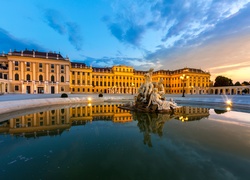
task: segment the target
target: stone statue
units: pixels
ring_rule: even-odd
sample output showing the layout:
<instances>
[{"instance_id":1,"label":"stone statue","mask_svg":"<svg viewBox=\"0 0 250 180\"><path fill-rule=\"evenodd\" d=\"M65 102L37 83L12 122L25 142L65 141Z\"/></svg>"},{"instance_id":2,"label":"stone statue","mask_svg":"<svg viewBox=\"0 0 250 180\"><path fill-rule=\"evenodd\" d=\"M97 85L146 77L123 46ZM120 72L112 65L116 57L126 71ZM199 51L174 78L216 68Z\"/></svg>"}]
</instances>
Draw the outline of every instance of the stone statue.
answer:
<instances>
[{"instance_id":1,"label":"stone statue","mask_svg":"<svg viewBox=\"0 0 250 180\"><path fill-rule=\"evenodd\" d=\"M158 82L152 82L153 67L149 69L149 70L144 76L145 79L138 90L138 94L135 98L135 102L133 105L133 103L124 107L124 109L126 108L130 110L133 110L145 112L168 112L172 111L173 113L173 109L178 107L176 103L172 99L168 102L164 96L165 94L165 89L163 84L163 80L161 77Z\"/></svg>"},{"instance_id":2,"label":"stone statue","mask_svg":"<svg viewBox=\"0 0 250 180\"><path fill-rule=\"evenodd\" d=\"M152 93L151 93L147 108L151 105L151 104L156 105L158 106L158 110L169 110L171 106L170 105L171 102L167 101L161 99L161 96L158 92L158 88L154 88Z\"/></svg>"},{"instance_id":3,"label":"stone statue","mask_svg":"<svg viewBox=\"0 0 250 180\"><path fill-rule=\"evenodd\" d=\"M165 93L165 89L163 85L163 80L161 77L160 80L156 83L155 84L155 88L158 88L158 94L162 95L161 96L162 98Z\"/></svg>"},{"instance_id":4,"label":"stone statue","mask_svg":"<svg viewBox=\"0 0 250 180\"><path fill-rule=\"evenodd\" d=\"M150 68L152 69L148 69L150 70L144 75L145 81L140 87L138 90L140 97L141 98L137 100L143 101L146 101L148 97L151 93L154 86L152 82L152 76L153 68Z\"/></svg>"}]
</instances>

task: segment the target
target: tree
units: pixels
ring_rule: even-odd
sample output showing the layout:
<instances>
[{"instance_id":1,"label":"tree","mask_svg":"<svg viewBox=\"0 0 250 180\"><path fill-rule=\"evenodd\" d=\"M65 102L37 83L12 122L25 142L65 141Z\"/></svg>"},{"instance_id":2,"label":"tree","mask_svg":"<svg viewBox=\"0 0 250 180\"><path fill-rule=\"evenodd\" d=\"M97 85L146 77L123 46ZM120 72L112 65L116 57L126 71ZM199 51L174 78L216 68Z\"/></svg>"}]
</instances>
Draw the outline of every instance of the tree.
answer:
<instances>
[{"instance_id":1,"label":"tree","mask_svg":"<svg viewBox=\"0 0 250 180\"><path fill-rule=\"evenodd\" d=\"M233 84L232 80L226 77L222 76L217 76L215 80L214 87L223 86L233 86Z\"/></svg>"},{"instance_id":2,"label":"tree","mask_svg":"<svg viewBox=\"0 0 250 180\"><path fill-rule=\"evenodd\" d=\"M235 84L235 86L241 86L241 84L238 80Z\"/></svg>"},{"instance_id":3,"label":"tree","mask_svg":"<svg viewBox=\"0 0 250 180\"><path fill-rule=\"evenodd\" d=\"M245 81L241 84L244 85L250 85L249 82Z\"/></svg>"}]
</instances>

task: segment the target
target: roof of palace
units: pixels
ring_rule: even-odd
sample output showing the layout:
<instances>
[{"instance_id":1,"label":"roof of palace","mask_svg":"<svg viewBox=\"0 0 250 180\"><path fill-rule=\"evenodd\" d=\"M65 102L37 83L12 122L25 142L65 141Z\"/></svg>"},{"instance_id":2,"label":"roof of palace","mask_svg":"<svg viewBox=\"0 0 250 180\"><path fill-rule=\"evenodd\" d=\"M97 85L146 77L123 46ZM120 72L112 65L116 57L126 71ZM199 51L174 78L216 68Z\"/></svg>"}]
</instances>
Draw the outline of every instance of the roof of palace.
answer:
<instances>
[{"instance_id":1,"label":"roof of palace","mask_svg":"<svg viewBox=\"0 0 250 180\"><path fill-rule=\"evenodd\" d=\"M193 73L191 72L196 73L200 73L211 74L208 72L206 72L200 69L190 68L186 68L188 67L180 69L172 71L171 70L171 74L175 74L186 73Z\"/></svg>"},{"instance_id":2,"label":"roof of palace","mask_svg":"<svg viewBox=\"0 0 250 180\"><path fill-rule=\"evenodd\" d=\"M112 70L112 68L108 67L101 68L99 67L93 67L92 70L93 68L93 72L111 72Z\"/></svg>"},{"instance_id":3,"label":"roof of palace","mask_svg":"<svg viewBox=\"0 0 250 180\"><path fill-rule=\"evenodd\" d=\"M59 51L59 53L53 52L49 51L51 52L41 52L33 50L27 50L27 49L23 51L18 51L14 50L12 53L11 51L7 54L10 55L19 56L30 57L43 58L50 59L69 60L68 57L64 58L60 53Z\"/></svg>"},{"instance_id":4,"label":"roof of palace","mask_svg":"<svg viewBox=\"0 0 250 180\"><path fill-rule=\"evenodd\" d=\"M84 67L88 66L84 63L78 62L71 62L71 66L76 66L79 67L77 66L81 67L80 66Z\"/></svg>"}]
</instances>

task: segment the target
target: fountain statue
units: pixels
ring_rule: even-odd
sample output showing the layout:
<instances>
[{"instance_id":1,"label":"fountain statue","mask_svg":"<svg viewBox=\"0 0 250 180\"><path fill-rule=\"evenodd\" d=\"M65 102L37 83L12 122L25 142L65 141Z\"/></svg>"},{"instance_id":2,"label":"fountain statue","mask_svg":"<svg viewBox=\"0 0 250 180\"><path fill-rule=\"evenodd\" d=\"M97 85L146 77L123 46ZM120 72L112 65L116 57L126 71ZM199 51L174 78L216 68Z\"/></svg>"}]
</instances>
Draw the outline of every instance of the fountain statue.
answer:
<instances>
[{"instance_id":1,"label":"fountain statue","mask_svg":"<svg viewBox=\"0 0 250 180\"><path fill-rule=\"evenodd\" d=\"M150 68L148 72L144 74L144 83L139 87L137 96L135 96L135 102L131 102L121 107L121 108L131 110L146 112L173 112L174 109L178 107L176 103L171 98L170 101L167 101L165 96L164 98L165 93L165 89L163 85L163 81L162 77L158 82L152 82L152 74L154 69Z\"/></svg>"}]
</instances>

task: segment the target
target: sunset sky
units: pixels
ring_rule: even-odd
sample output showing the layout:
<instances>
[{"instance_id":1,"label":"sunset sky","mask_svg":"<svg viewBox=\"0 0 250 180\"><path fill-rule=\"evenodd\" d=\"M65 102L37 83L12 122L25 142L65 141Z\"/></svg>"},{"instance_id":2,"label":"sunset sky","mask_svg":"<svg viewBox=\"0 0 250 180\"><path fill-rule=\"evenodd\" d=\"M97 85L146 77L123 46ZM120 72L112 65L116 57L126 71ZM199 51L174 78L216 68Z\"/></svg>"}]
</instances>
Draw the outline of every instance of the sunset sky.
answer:
<instances>
[{"instance_id":1,"label":"sunset sky","mask_svg":"<svg viewBox=\"0 0 250 180\"><path fill-rule=\"evenodd\" d=\"M184 67L197 68L210 72L212 82L217 75L222 75L232 79L234 84L237 81L250 81L250 0L10 0L1 2L0 27L0 52L8 53L10 49L20 51L25 49L43 51L55 51L69 57L71 61L79 61L95 67L109 67L122 64L132 66L138 70L148 70L151 66L156 70L162 69L171 70L180 69Z\"/></svg>"}]
</instances>

